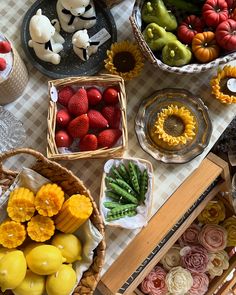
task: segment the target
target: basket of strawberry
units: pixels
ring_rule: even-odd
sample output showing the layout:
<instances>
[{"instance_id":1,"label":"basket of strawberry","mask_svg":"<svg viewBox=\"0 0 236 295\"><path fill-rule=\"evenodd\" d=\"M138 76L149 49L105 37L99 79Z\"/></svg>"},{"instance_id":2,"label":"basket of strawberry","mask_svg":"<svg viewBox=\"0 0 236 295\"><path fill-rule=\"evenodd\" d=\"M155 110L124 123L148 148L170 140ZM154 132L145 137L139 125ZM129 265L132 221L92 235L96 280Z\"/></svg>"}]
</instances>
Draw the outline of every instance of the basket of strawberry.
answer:
<instances>
[{"instance_id":1,"label":"basket of strawberry","mask_svg":"<svg viewBox=\"0 0 236 295\"><path fill-rule=\"evenodd\" d=\"M47 154L48 158L62 160L70 160L84 158L105 158L123 155L127 144L126 96L124 82L121 77L113 75L100 75L102 76L82 77L78 77L49 81L49 106L48 115Z\"/></svg>"},{"instance_id":2,"label":"basket of strawberry","mask_svg":"<svg viewBox=\"0 0 236 295\"><path fill-rule=\"evenodd\" d=\"M234 60L236 57L236 2L233 0L195 0L191 1L183 0L136 0L131 18L130 19L135 37L145 57L155 66L169 72L173 72L182 74L197 73L202 72Z\"/></svg>"}]
</instances>

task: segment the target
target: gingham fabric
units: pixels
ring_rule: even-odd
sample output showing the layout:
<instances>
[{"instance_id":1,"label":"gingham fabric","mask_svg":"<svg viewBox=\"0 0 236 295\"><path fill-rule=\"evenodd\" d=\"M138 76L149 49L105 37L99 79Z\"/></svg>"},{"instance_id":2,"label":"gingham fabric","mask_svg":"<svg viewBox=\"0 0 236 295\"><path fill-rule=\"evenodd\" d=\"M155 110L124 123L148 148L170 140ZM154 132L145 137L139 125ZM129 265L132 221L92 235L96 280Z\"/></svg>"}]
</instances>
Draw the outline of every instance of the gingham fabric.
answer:
<instances>
[{"instance_id":1,"label":"gingham fabric","mask_svg":"<svg viewBox=\"0 0 236 295\"><path fill-rule=\"evenodd\" d=\"M216 73L216 69L199 74L187 75L183 76L162 71L146 63L141 76L126 83L129 139L129 146L125 156L143 158L149 160L153 165L155 179L154 192L154 199L152 213L154 214L176 189L198 166L203 159L224 130L233 118L236 111L236 106L232 105L228 106L216 101L210 93L209 80ZM208 107L213 126L213 132L210 143L203 153L188 164L170 165L158 162L152 158L140 148L134 130L134 119L136 114L141 100L149 95L156 90L168 87L175 87L188 89L195 94L200 96ZM46 148L47 120L48 99L47 96L47 83L48 79L35 69L26 61L30 75L30 79L23 95L17 101L5 107L10 111L19 119L24 123L28 137L24 145L35 149L45 154ZM35 1L33 0L7 0L1 2L0 17L0 28L3 33L12 40L19 53L24 57L23 53L20 46L20 32L22 19L27 10ZM85 184L90 190L94 198L98 200L100 189L100 183L103 167L105 160L89 159L88 160L66 161L61 161L60 163L73 171L79 177L83 180ZM117 257L136 235L138 230L133 231L121 229L106 228L106 241L107 245L106 258L103 273L107 271L109 267ZM132 11L134 0L126 0L111 9L117 25L118 35L118 40L134 40L129 20ZM14 168L23 165L27 166L29 162L28 158L23 155L16 160L12 161L8 164Z\"/></svg>"}]
</instances>

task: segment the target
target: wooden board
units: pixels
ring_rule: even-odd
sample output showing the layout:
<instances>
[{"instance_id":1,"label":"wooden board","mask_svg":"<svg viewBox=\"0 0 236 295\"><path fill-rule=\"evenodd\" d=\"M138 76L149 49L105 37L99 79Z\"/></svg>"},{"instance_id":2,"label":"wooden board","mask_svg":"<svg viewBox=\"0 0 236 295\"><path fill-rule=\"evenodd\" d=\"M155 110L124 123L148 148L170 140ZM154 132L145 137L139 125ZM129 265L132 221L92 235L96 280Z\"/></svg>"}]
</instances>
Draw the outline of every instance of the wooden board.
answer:
<instances>
[{"instance_id":1,"label":"wooden board","mask_svg":"<svg viewBox=\"0 0 236 295\"><path fill-rule=\"evenodd\" d=\"M171 228L175 225L184 214L196 201L199 197L219 175L223 172L223 168L207 158L203 160L198 169L196 169L159 210L151 219L146 227L142 229L139 233L107 271L102 277L100 282L97 288L105 295L117 294L118 290L135 271L158 244L166 235ZM135 285L133 289L129 289L123 294L131 294L134 289Z\"/></svg>"}]
</instances>

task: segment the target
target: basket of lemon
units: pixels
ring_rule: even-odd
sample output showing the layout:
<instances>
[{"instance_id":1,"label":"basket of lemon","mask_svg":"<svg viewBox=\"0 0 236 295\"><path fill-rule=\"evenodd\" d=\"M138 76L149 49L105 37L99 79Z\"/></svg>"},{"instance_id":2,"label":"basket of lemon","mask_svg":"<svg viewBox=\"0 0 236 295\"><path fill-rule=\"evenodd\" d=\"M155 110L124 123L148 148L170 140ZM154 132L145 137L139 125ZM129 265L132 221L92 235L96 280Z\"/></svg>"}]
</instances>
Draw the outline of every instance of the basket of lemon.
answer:
<instances>
[{"instance_id":1,"label":"basket of lemon","mask_svg":"<svg viewBox=\"0 0 236 295\"><path fill-rule=\"evenodd\" d=\"M99 279L99 274L103 264L105 247L104 238L104 226L98 209L89 191L73 173L60 165L47 159L40 153L30 149L16 149L0 155L0 186L1 190L0 203L0 294L31 295L44 295L93 294ZM19 172L10 171L3 168L3 161L22 152L34 156L37 160L31 168L24 168Z\"/></svg>"}]
</instances>

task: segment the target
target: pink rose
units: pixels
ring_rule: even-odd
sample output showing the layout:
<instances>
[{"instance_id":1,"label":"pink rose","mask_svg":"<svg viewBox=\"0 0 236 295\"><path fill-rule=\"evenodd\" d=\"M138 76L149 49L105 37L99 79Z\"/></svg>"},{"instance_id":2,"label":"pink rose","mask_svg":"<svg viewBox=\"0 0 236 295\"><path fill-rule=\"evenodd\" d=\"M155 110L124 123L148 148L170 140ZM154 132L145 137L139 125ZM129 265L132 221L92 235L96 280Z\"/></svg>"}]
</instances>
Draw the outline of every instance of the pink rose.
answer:
<instances>
[{"instance_id":1,"label":"pink rose","mask_svg":"<svg viewBox=\"0 0 236 295\"><path fill-rule=\"evenodd\" d=\"M209 260L208 253L206 249L199 245L195 246L187 246L182 249L181 249L180 253L183 267L187 269L191 272L196 272L203 273L206 271Z\"/></svg>"},{"instance_id":2,"label":"pink rose","mask_svg":"<svg viewBox=\"0 0 236 295\"><path fill-rule=\"evenodd\" d=\"M203 295L207 292L209 284L209 280L208 276L204 273L192 273L193 283L193 284L191 288L188 292L188 295Z\"/></svg>"},{"instance_id":3,"label":"pink rose","mask_svg":"<svg viewBox=\"0 0 236 295\"><path fill-rule=\"evenodd\" d=\"M179 243L181 247L183 247L187 245L191 245L198 244L198 236L201 230L201 229L198 225L194 224L192 224L182 235L179 239Z\"/></svg>"},{"instance_id":4,"label":"pink rose","mask_svg":"<svg viewBox=\"0 0 236 295\"><path fill-rule=\"evenodd\" d=\"M140 287L141 287L142 292L143 292L150 295L163 295L167 293L167 289L165 281L166 275L167 274L165 270L162 268L158 266L156 266L148 275L142 282Z\"/></svg>"},{"instance_id":5,"label":"pink rose","mask_svg":"<svg viewBox=\"0 0 236 295\"><path fill-rule=\"evenodd\" d=\"M199 234L199 243L206 249L210 252L217 252L226 248L227 242L227 232L222 226L214 224L208 224L204 226Z\"/></svg>"}]
</instances>

